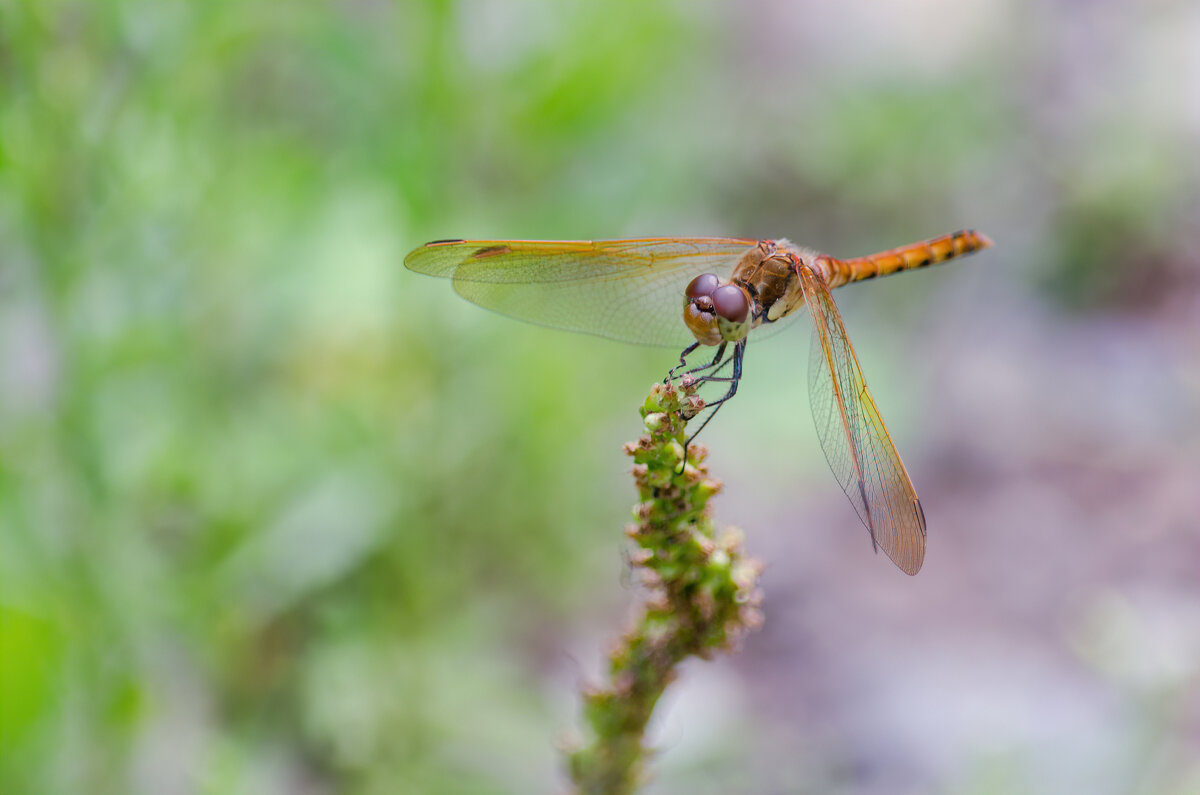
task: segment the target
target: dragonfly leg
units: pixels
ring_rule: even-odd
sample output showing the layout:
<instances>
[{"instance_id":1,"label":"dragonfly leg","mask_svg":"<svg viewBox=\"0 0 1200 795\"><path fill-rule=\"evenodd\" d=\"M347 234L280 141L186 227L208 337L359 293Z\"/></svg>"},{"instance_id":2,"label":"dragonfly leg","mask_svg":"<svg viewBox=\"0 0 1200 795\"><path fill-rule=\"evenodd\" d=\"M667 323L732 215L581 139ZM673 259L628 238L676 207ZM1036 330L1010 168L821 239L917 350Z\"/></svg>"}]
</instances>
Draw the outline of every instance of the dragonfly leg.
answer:
<instances>
[{"instance_id":1,"label":"dragonfly leg","mask_svg":"<svg viewBox=\"0 0 1200 795\"><path fill-rule=\"evenodd\" d=\"M697 341L684 348L679 357L679 363L670 370L663 382L668 383L674 379L676 370L686 366L686 360L689 355L699 347L700 343Z\"/></svg>"},{"instance_id":2,"label":"dragonfly leg","mask_svg":"<svg viewBox=\"0 0 1200 795\"><path fill-rule=\"evenodd\" d=\"M727 342L722 342L718 347L715 355L711 362L707 364L698 366L688 370L683 374L693 374L716 367L720 363L724 356L727 345Z\"/></svg>"},{"instance_id":3,"label":"dragonfly leg","mask_svg":"<svg viewBox=\"0 0 1200 795\"><path fill-rule=\"evenodd\" d=\"M695 367L684 371L683 375L690 375L714 368L720 369L719 365L723 366L722 360L724 357L728 342L723 341L717 348L716 353L712 360L706 364ZM686 366L686 357L698 347L698 342L691 345L683 351L680 357L680 363L669 371L667 380L672 380L675 376L677 370L681 367ZM698 380L704 381L707 376L701 376Z\"/></svg>"},{"instance_id":4,"label":"dragonfly leg","mask_svg":"<svg viewBox=\"0 0 1200 795\"><path fill-rule=\"evenodd\" d=\"M736 394L742 373L742 364L745 347L745 343L742 341L737 344L731 357L733 365L733 372L731 376L723 377L712 375L703 377L703 382L722 382L729 383L729 390L719 399L707 404L708 407L719 406L731 398Z\"/></svg>"},{"instance_id":5,"label":"dragonfly leg","mask_svg":"<svg viewBox=\"0 0 1200 795\"><path fill-rule=\"evenodd\" d=\"M696 380L697 385L713 382L729 382L735 379L731 376L724 376L718 375L735 361L735 355L731 354L710 372L699 376Z\"/></svg>"},{"instance_id":6,"label":"dragonfly leg","mask_svg":"<svg viewBox=\"0 0 1200 795\"><path fill-rule=\"evenodd\" d=\"M686 465L688 448L692 442L712 419L723 404L736 394L742 373L742 365L745 347L744 338L736 343L732 356L717 369L721 369L731 360L733 364L733 372L731 377L716 377L711 375L703 377L702 380L728 382L730 386L725 395L709 404L705 407L714 409L705 419L697 430L685 440L683 462L680 473Z\"/></svg>"}]
</instances>

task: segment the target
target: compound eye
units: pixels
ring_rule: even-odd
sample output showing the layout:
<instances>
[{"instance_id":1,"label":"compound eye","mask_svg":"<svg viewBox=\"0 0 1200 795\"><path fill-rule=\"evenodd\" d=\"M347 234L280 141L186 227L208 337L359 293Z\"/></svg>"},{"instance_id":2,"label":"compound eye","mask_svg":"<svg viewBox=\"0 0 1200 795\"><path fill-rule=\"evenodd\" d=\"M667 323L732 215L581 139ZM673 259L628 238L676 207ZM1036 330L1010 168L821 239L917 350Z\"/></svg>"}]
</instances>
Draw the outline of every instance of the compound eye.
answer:
<instances>
[{"instance_id":1,"label":"compound eye","mask_svg":"<svg viewBox=\"0 0 1200 795\"><path fill-rule=\"evenodd\" d=\"M712 300L716 313L719 317L731 322L740 323L745 321L749 312L749 303L747 295L743 289L733 284L728 284L716 288L712 293Z\"/></svg>"},{"instance_id":2,"label":"compound eye","mask_svg":"<svg viewBox=\"0 0 1200 795\"><path fill-rule=\"evenodd\" d=\"M712 295L715 290L720 286L720 280L715 274L703 274L693 279L686 288L686 296L691 299Z\"/></svg>"}]
</instances>

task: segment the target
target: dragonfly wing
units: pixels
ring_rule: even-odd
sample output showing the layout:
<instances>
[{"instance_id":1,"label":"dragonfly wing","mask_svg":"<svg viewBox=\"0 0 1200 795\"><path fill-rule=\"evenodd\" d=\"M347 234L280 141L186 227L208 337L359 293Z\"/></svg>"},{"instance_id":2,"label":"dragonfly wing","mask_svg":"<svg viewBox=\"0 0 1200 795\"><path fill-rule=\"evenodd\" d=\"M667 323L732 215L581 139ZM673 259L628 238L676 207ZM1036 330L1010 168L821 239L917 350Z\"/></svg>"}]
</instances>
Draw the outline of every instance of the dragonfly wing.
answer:
<instances>
[{"instance_id":1,"label":"dragonfly wing","mask_svg":"<svg viewBox=\"0 0 1200 795\"><path fill-rule=\"evenodd\" d=\"M666 238L658 239L603 241L447 241L428 244L408 254L404 265L414 271L452 279L456 291L465 298L488 309L529 322L641 344L680 347L695 340L682 321L683 291L694 276L708 272L727 276L742 254L757 241L732 238Z\"/></svg>"},{"instance_id":2,"label":"dragonfly wing","mask_svg":"<svg viewBox=\"0 0 1200 795\"><path fill-rule=\"evenodd\" d=\"M831 469L869 532L876 549L882 549L899 568L912 576L922 567L925 550L926 526L923 511L912 483L871 396L838 311L826 283L808 268L800 269L807 304L815 326L809 364L810 399L818 436Z\"/></svg>"}]
</instances>

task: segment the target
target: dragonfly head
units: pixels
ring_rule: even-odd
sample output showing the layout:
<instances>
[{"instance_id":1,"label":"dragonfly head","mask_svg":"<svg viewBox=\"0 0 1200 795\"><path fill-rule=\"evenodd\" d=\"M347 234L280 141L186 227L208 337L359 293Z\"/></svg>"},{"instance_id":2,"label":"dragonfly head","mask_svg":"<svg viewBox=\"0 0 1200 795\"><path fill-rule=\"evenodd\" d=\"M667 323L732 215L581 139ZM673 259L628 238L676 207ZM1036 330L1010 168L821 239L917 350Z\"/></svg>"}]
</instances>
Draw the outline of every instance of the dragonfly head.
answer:
<instances>
[{"instance_id":1,"label":"dragonfly head","mask_svg":"<svg viewBox=\"0 0 1200 795\"><path fill-rule=\"evenodd\" d=\"M751 298L744 288L731 282L722 282L715 274L703 274L693 279L686 289L684 300L684 321L700 343L707 345L717 345L723 342L735 342L745 337L751 329Z\"/></svg>"}]
</instances>

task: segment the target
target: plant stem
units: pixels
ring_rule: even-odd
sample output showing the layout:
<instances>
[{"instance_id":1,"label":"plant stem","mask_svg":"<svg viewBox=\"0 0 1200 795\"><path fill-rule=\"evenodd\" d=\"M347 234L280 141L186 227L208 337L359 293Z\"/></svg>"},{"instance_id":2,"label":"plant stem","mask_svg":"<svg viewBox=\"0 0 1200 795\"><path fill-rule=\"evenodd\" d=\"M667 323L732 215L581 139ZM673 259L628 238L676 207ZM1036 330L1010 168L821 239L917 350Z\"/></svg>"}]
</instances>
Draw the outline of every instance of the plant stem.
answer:
<instances>
[{"instance_id":1,"label":"plant stem","mask_svg":"<svg viewBox=\"0 0 1200 795\"><path fill-rule=\"evenodd\" d=\"M703 461L707 451L697 444L687 447L687 465L683 467L686 422L704 406L686 377L682 386L656 384L641 409L647 434L624 448L634 459L633 473L640 500L633 512L636 520L625 532L641 547L630 557L649 593L634 627L616 643L610 655L609 681L604 687L588 688L583 695L583 714L588 736L581 746L568 753L569 772L579 795L627 795L645 779L645 760L651 750L644 745L643 736L656 702L676 675L677 666L690 655L708 659L717 650L732 650L745 633L761 624L761 594L756 585L762 565L742 556L740 532L731 527L717 534L710 516L708 500L722 489L720 482L709 477Z\"/></svg>"}]
</instances>

